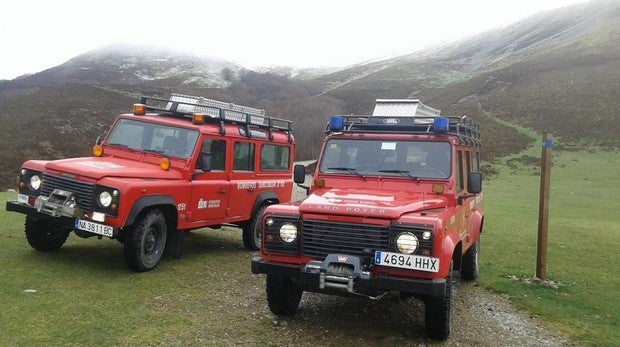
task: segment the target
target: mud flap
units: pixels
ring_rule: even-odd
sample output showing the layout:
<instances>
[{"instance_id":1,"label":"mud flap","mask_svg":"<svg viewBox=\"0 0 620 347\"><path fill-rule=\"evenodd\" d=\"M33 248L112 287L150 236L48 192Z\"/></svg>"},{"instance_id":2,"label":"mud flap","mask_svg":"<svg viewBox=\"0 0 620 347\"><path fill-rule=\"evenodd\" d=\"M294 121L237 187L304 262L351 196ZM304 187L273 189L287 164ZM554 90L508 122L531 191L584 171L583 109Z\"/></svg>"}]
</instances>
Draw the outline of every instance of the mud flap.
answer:
<instances>
[{"instance_id":1,"label":"mud flap","mask_svg":"<svg viewBox=\"0 0 620 347\"><path fill-rule=\"evenodd\" d=\"M168 234L163 256L167 258L180 259L181 257L185 234L183 231L172 229Z\"/></svg>"}]
</instances>

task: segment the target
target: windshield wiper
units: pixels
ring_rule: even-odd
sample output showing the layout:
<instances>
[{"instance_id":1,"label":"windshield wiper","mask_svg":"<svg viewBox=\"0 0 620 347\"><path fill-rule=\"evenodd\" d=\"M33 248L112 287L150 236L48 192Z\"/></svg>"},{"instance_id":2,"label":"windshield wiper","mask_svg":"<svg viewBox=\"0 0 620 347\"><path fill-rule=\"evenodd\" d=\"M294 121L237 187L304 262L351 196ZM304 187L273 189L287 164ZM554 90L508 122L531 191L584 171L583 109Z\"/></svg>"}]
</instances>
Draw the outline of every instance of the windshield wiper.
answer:
<instances>
[{"instance_id":1,"label":"windshield wiper","mask_svg":"<svg viewBox=\"0 0 620 347\"><path fill-rule=\"evenodd\" d=\"M326 169L331 170L346 171L350 173L354 174L360 177L365 179L366 177L363 175L357 172L355 168L345 167L329 167Z\"/></svg>"},{"instance_id":2,"label":"windshield wiper","mask_svg":"<svg viewBox=\"0 0 620 347\"><path fill-rule=\"evenodd\" d=\"M146 152L160 154L164 154L164 151L157 150L151 149L143 149L144 152Z\"/></svg>"},{"instance_id":3,"label":"windshield wiper","mask_svg":"<svg viewBox=\"0 0 620 347\"><path fill-rule=\"evenodd\" d=\"M398 173L400 174L416 180L416 181L420 181L420 179L419 178L412 175L411 175L409 170L402 170L394 169L392 170L379 170L379 172L388 173Z\"/></svg>"},{"instance_id":4,"label":"windshield wiper","mask_svg":"<svg viewBox=\"0 0 620 347\"><path fill-rule=\"evenodd\" d=\"M124 148L128 148L130 147L126 144L116 143L108 143L108 145L116 146Z\"/></svg>"}]
</instances>

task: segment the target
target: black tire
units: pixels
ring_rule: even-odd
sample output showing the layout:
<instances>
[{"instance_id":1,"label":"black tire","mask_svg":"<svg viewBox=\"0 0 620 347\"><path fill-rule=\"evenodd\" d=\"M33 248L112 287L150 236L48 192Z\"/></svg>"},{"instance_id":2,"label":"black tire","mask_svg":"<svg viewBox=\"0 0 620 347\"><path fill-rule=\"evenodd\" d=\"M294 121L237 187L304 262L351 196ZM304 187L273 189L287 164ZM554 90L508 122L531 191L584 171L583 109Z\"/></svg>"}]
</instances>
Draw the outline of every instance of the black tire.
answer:
<instances>
[{"instance_id":1,"label":"black tire","mask_svg":"<svg viewBox=\"0 0 620 347\"><path fill-rule=\"evenodd\" d=\"M477 279L479 272L479 258L480 240L478 239L465 253L462 258L462 264L460 272L461 277L463 280L470 281Z\"/></svg>"},{"instance_id":2,"label":"black tire","mask_svg":"<svg viewBox=\"0 0 620 347\"><path fill-rule=\"evenodd\" d=\"M248 250L252 251L256 251L260 250L261 245L262 241L262 231L261 229L262 217L266 207L266 205L264 205L259 208L250 221L250 222L243 227L243 241L244 245Z\"/></svg>"},{"instance_id":3,"label":"black tire","mask_svg":"<svg viewBox=\"0 0 620 347\"><path fill-rule=\"evenodd\" d=\"M442 340L446 340L450 334L451 326L451 308L452 286L452 282L453 278L452 273L452 264L450 264L450 269L449 274L446 278L446 289L442 296L438 297L426 297L424 301L425 307L425 326L427 334L433 339Z\"/></svg>"},{"instance_id":4,"label":"black tire","mask_svg":"<svg viewBox=\"0 0 620 347\"><path fill-rule=\"evenodd\" d=\"M26 238L30 246L36 250L46 252L57 250L64 244L71 230L61 226L48 219L28 216L26 216L25 225L25 230Z\"/></svg>"},{"instance_id":5,"label":"black tire","mask_svg":"<svg viewBox=\"0 0 620 347\"><path fill-rule=\"evenodd\" d=\"M156 267L163 255L166 244L168 230L165 217L161 211L157 209L152 209L139 218L134 225L128 230L129 234L125 237L124 250L124 255L127 265L133 270L139 272L144 272L149 271Z\"/></svg>"},{"instance_id":6,"label":"black tire","mask_svg":"<svg viewBox=\"0 0 620 347\"><path fill-rule=\"evenodd\" d=\"M285 316L294 314L298 308L303 292L293 281L290 277L268 274L266 280L266 290L268 305L272 313L279 316Z\"/></svg>"}]
</instances>

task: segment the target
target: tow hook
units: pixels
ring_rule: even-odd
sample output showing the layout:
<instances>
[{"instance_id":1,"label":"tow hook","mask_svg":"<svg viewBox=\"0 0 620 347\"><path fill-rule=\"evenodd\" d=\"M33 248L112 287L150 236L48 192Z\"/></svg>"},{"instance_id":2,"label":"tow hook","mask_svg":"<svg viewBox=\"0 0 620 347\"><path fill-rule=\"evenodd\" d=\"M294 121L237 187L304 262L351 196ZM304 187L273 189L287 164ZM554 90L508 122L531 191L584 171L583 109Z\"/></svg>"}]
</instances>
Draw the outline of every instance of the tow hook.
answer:
<instances>
[{"instance_id":1,"label":"tow hook","mask_svg":"<svg viewBox=\"0 0 620 347\"><path fill-rule=\"evenodd\" d=\"M355 283L356 279L363 280L369 280L371 276L371 269L372 265L369 262L368 257L362 257L338 254L331 254L326 257L324 261L311 261L306 264L302 270L304 272L318 274L319 280L318 286L320 290L331 289L345 291L351 294L363 296L372 299L379 299L387 293L376 296L362 294L355 291Z\"/></svg>"}]
</instances>

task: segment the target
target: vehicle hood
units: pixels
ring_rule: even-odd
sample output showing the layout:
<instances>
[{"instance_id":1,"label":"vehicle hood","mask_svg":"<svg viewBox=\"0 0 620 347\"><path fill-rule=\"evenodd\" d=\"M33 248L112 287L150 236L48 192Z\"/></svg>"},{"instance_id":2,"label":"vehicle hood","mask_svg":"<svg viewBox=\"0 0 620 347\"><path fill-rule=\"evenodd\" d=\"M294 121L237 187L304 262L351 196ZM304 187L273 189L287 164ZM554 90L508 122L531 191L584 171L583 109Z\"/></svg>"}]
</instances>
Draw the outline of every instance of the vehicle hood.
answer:
<instances>
[{"instance_id":1,"label":"vehicle hood","mask_svg":"<svg viewBox=\"0 0 620 347\"><path fill-rule=\"evenodd\" d=\"M97 180L106 177L110 177L158 179L178 179L182 178L181 174L174 170L165 171L158 165L128 159L105 157L83 157L50 161L45 164L46 169L59 172L66 175L92 178Z\"/></svg>"},{"instance_id":2,"label":"vehicle hood","mask_svg":"<svg viewBox=\"0 0 620 347\"><path fill-rule=\"evenodd\" d=\"M371 190L357 189L345 189L328 188L317 190L300 204L300 211L303 213L315 213L373 217L378 218L397 218L406 213L433 209L442 208L448 205L448 199L444 196L428 193L400 191Z\"/></svg>"}]
</instances>

